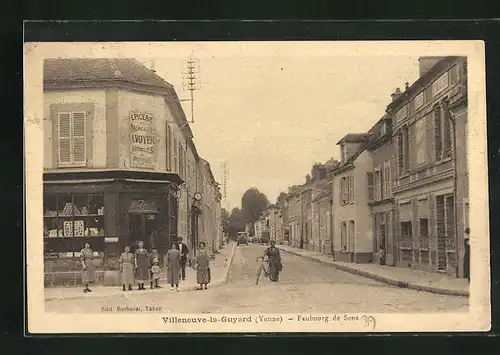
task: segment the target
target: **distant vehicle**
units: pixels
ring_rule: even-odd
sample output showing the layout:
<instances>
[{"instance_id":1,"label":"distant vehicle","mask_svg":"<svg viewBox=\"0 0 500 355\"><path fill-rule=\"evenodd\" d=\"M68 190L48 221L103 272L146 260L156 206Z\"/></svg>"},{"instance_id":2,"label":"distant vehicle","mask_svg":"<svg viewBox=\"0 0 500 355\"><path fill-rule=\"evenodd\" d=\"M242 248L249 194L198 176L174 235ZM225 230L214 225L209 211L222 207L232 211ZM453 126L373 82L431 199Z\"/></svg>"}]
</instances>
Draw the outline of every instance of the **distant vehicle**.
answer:
<instances>
[{"instance_id":1,"label":"distant vehicle","mask_svg":"<svg viewBox=\"0 0 500 355\"><path fill-rule=\"evenodd\" d=\"M263 234L260 240L260 244L264 244L265 245L269 244L270 240L269 234L267 233L263 233Z\"/></svg>"},{"instance_id":2,"label":"distant vehicle","mask_svg":"<svg viewBox=\"0 0 500 355\"><path fill-rule=\"evenodd\" d=\"M248 238L246 232L238 232L237 237L237 245L243 244L248 245Z\"/></svg>"}]
</instances>

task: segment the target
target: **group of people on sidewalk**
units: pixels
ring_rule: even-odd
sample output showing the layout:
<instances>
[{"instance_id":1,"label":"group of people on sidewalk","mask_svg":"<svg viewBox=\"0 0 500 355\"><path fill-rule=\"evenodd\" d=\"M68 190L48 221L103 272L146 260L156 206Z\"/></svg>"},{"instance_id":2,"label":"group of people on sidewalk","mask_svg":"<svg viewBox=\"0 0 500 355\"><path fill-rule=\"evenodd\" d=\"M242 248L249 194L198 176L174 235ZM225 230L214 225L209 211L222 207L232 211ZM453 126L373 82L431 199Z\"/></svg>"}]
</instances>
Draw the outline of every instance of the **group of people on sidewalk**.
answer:
<instances>
[{"instance_id":1,"label":"group of people on sidewalk","mask_svg":"<svg viewBox=\"0 0 500 355\"><path fill-rule=\"evenodd\" d=\"M138 290L145 290L145 284L149 282L151 289L158 288L162 288L159 284L161 271L160 256L156 248L152 248L150 253L144 247L144 243L140 240L137 244L137 249L132 253L129 246L125 246L124 251L119 257L119 261L121 277L122 291L129 291L133 290L132 285L137 284ZM171 247L166 253L164 257L163 267L167 269L167 281L172 290L179 290L179 283L186 280L186 267L189 250L187 246L182 240L182 238L178 238L177 243L172 243ZM211 280L210 261L210 256L207 250L205 242L200 242L195 261L195 268L197 272L197 282L199 285L199 289L207 289ZM92 262L93 254L89 243L85 243L85 247L81 250L82 282L84 286L83 293L92 292L88 285L93 282L95 278L95 268Z\"/></svg>"}]
</instances>

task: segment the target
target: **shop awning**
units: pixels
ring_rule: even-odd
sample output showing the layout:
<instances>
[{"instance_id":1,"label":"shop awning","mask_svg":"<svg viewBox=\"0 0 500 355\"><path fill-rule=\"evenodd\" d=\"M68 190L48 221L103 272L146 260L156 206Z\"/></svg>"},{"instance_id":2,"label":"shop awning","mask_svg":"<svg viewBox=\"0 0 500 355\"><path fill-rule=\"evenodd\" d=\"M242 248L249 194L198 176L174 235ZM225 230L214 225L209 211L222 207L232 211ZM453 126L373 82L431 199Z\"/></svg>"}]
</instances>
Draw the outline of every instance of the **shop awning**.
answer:
<instances>
[{"instance_id":1,"label":"shop awning","mask_svg":"<svg viewBox=\"0 0 500 355\"><path fill-rule=\"evenodd\" d=\"M63 170L55 170L43 173L43 181L46 182L69 181L75 180L81 182L87 180L107 180L111 179L116 180L129 180L149 182L168 183L172 183L176 185L181 185L184 181L178 174L169 172L164 172L121 170L108 170L103 170L93 171L87 170L73 171Z\"/></svg>"}]
</instances>

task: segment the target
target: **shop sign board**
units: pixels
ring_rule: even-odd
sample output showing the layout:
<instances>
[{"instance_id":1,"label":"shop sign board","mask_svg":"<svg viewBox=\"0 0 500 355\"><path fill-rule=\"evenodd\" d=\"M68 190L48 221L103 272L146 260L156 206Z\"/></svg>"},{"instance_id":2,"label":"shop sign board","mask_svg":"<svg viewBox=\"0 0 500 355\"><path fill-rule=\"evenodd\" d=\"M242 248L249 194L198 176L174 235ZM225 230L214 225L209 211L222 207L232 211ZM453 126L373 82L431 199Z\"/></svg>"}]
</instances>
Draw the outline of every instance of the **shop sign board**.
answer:
<instances>
[{"instance_id":1,"label":"shop sign board","mask_svg":"<svg viewBox=\"0 0 500 355\"><path fill-rule=\"evenodd\" d=\"M133 200L131 203L129 210L130 212L147 213L157 213L158 209L154 200Z\"/></svg>"},{"instance_id":2,"label":"shop sign board","mask_svg":"<svg viewBox=\"0 0 500 355\"><path fill-rule=\"evenodd\" d=\"M154 124L154 117L152 114L140 112L131 112L129 116L130 118L130 163L131 167L144 168L155 168L156 162L157 145L158 141L155 133Z\"/></svg>"}]
</instances>

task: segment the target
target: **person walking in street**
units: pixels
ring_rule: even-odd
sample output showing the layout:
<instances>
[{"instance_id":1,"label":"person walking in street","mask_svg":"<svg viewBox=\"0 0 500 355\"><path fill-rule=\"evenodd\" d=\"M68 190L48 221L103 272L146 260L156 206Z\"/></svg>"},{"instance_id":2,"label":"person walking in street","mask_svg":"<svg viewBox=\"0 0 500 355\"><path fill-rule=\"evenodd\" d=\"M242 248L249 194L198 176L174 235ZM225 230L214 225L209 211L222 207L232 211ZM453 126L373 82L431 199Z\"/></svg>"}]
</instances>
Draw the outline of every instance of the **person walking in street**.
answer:
<instances>
[{"instance_id":1,"label":"person walking in street","mask_svg":"<svg viewBox=\"0 0 500 355\"><path fill-rule=\"evenodd\" d=\"M153 272L154 260L160 260L159 254L157 249L155 248L154 247L151 251L151 253L149 256L149 263L150 267L149 271L150 287L152 290L156 281L153 278L154 274ZM157 288L159 287L154 287Z\"/></svg>"},{"instance_id":2,"label":"person walking in street","mask_svg":"<svg viewBox=\"0 0 500 355\"><path fill-rule=\"evenodd\" d=\"M122 288L125 292L127 286L129 291L132 291L132 285L134 281L134 275L135 259L134 254L130 252L130 247L125 245L125 250L120 256L119 260L121 276L122 284Z\"/></svg>"},{"instance_id":3,"label":"person walking in street","mask_svg":"<svg viewBox=\"0 0 500 355\"><path fill-rule=\"evenodd\" d=\"M275 247L275 242L276 241L272 240L269 247L265 250L264 255L268 258L269 272L269 277L272 282L277 282L279 279L279 274L282 270L282 263L280 254L279 249Z\"/></svg>"},{"instance_id":4,"label":"person walking in street","mask_svg":"<svg viewBox=\"0 0 500 355\"><path fill-rule=\"evenodd\" d=\"M145 290L144 284L148 281L149 277L149 269L150 267L149 262L149 258L148 253L146 249L144 249L144 243L141 241L139 241L137 250L135 252L135 263L136 273L135 277L138 284L138 290Z\"/></svg>"},{"instance_id":5,"label":"person walking in street","mask_svg":"<svg viewBox=\"0 0 500 355\"><path fill-rule=\"evenodd\" d=\"M179 236L178 241L178 249L180 253L180 269L181 275L180 275L183 281L185 280L185 271L187 260L187 256L189 252L189 250L186 244L184 243L183 242L183 238Z\"/></svg>"},{"instance_id":6,"label":"person walking in street","mask_svg":"<svg viewBox=\"0 0 500 355\"><path fill-rule=\"evenodd\" d=\"M171 249L167 252L165 265L167 266L167 281L171 286L171 290L173 290L175 285L176 290L179 291L179 286L178 288L180 277L180 267L181 259L180 252L177 244L173 243Z\"/></svg>"},{"instance_id":7,"label":"person walking in street","mask_svg":"<svg viewBox=\"0 0 500 355\"><path fill-rule=\"evenodd\" d=\"M207 289L207 286L210 282L211 278L210 261L210 257L206 248L206 244L204 242L200 242L198 252L196 258L197 282L200 286L198 290Z\"/></svg>"},{"instance_id":8,"label":"person walking in street","mask_svg":"<svg viewBox=\"0 0 500 355\"><path fill-rule=\"evenodd\" d=\"M470 284L470 229L466 227L465 232L464 245L465 249L464 258L464 266L463 264L464 272L464 277L468 279L468 280Z\"/></svg>"},{"instance_id":9,"label":"person walking in street","mask_svg":"<svg viewBox=\"0 0 500 355\"><path fill-rule=\"evenodd\" d=\"M80 258L82 270L82 283L84 286L83 293L92 292L88 285L94 281L95 275L95 269L94 265L92 261L93 257L93 252L90 247L90 243L86 242L84 246L80 253Z\"/></svg>"}]
</instances>

